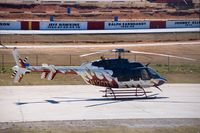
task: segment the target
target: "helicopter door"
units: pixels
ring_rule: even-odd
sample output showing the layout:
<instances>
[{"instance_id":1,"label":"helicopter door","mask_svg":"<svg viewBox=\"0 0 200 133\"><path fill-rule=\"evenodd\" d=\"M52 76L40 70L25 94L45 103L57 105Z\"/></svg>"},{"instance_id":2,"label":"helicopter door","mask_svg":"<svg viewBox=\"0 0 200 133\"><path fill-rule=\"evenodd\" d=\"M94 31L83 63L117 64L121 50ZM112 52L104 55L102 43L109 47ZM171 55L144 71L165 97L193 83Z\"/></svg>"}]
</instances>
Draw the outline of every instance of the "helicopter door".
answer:
<instances>
[{"instance_id":1,"label":"helicopter door","mask_svg":"<svg viewBox=\"0 0 200 133\"><path fill-rule=\"evenodd\" d=\"M118 79L118 81L123 81L121 82L126 81L130 81L130 73L129 69L123 68L119 68L121 69L114 69L113 72L113 74L114 72L113 77L117 77Z\"/></svg>"},{"instance_id":2,"label":"helicopter door","mask_svg":"<svg viewBox=\"0 0 200 133\"><path fill-rule=\"evenodd\" d=\"M136 70L132 70L132 77L133 75L132 79L135 81L139 81L139 80L141 76L140 70L138 69L134 69Z\"/></svg>"}]
</instances>

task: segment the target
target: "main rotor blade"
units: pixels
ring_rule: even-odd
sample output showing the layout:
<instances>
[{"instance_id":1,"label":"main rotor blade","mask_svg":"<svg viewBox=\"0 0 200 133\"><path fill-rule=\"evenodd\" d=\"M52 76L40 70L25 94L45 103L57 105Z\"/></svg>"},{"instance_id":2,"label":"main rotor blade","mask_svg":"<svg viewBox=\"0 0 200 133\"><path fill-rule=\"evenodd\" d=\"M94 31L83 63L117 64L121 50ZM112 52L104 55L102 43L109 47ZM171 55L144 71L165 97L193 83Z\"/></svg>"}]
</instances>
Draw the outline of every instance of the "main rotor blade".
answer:
<instances>
[{"instance_id":1,"label":"main rotor blade","mask_svg":"<svg viewBox=\"0 0 200 133\"><path fill-rule=\"evenodd\" d=\"M0 44L3 48L8 49L8 47L7 47L3 44L0 42Z\"/></svg>"},{"instance_id":2,"label":"main rotor blade","mask_svg":"<svg viewBox=\"0 0 200 133\"><path fill-rule=\"evenodd\" d=\"M185 0L183 0L186 5L188 5L187 1Z\"/></svg>"},{"instance_id":3,"label":"main rotor blade","mask_svg":"<svg viewBox=\"0 0 200 133\"><path fill-rule=\"evenodd\" d=\"M196 61L196 59L195 59L184 57L177 56L164 54L155 53L147 52L133 51L129 51L132 53L137 54L150 55L158 56L169 57L181 59L193 61Z\"/></svg>"},{"instance_id":4,"label":"main rotor blade","mask_svg":"<svg viewBox=\"0 0 200 133\"><path fill-rule=\"evenodd\" d=\"M102 50L100 51L99 51L91 53L80 55L80 57L83 57L93 55L95 54L108 52L113 52L110 50Z\"/></svg>"}]
</instances>

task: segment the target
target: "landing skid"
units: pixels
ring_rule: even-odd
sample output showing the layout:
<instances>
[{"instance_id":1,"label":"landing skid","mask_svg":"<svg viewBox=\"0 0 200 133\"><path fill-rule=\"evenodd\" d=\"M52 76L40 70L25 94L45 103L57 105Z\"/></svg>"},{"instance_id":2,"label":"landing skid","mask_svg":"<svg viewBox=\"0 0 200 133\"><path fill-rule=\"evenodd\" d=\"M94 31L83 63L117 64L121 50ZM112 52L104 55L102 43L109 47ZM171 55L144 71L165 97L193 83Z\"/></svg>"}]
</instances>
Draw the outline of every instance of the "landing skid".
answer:
<instances>
[{"instance_id":1,"label":"landing skid","mask_svg":"<svg viewBox=\"0 0 200 133\"><path fill-rule=\"evenodd\" d=\"M147 94L152 93L152 91L145 91L144 88L140 87L135 88L131 89L130 88L128 89L115 89L111 88L107 87L109 88L105 88L107 89L100 91L104 93L103 97L113 97L115 99L125 97L143 97L148 98Z\"/></svg>"}]
</instances>

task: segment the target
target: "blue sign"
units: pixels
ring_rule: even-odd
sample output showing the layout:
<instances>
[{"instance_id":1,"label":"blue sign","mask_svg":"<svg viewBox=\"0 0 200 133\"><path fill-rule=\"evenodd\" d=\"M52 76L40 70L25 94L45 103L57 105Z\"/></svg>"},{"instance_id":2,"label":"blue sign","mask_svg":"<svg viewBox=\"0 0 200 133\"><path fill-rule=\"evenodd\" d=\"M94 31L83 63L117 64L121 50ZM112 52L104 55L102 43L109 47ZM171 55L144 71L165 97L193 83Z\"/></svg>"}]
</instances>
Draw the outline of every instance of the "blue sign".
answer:
<instances>
[{"instance_id":1,"label":"blue sign","mask_svg":"<svg viewBox=\"0 0 200 133\"><path fill-rule=\"evenodd\" d=\"M68 6L66 10L67 14L70 14L71 12L71 8L69 7Z\"/></svg>"},{"instance_id":2,"label":"blue sign","mask_svg":"<svg viewBox=\"0 0 200 133\"><path fill-rule=\"evenodd\" d=\"M54 16L52 14L50 17L50 21L54 21Z\"/></svg>"},{"instance_id":3,"label":"blue sign","mask_svg":"<svg viewBox=\"0 0 200 133\"><path fill-rule=\"evenodd\" d=\"M114 16L114 21L118 21L118 16Z\"/></svg>"}]
</instances>

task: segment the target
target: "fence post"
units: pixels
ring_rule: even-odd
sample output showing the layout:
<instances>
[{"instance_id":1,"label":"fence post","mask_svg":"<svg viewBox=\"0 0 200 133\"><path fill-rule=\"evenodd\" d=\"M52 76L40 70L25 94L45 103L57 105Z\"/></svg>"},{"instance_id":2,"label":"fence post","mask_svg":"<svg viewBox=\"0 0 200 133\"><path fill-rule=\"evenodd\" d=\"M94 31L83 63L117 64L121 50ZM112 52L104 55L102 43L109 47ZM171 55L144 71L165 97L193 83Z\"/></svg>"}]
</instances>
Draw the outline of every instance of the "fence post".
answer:
<instances>
[{"instance_id":1,"label":"fence post","mask_svg":"<svg viewBox=\"0 0 200 133\"><path fill-rule=\"evenodd\" d=\"M177 34L174 32L175 41L177 41Z\"/></svg>"},{"instance_id":2,"label":"fence post","mask_svg":"<svg viewBox=\"0 0 200 133\"><path fill-rule=\"evenodd\" d=\"M169 69L170 61L170 57L168 55L168 73L169 71L170 67Z\"/></svg>"},{"instance_id":3,"label":"fence post","mask_svg":"<svg viewBox=\"0 0 200 133\"><path fill-rule=\"evenodd\" d=\"M12 43L12 35L10 35L10 43Z\"/></svg>"},{"instance_id":4,"label":"fence post","mask_svg":"<svg viewBox=\"0 0 200 133\"><path fill-rule=\"evenodd\" d=\"M32 40L34 44L35 42L34 33L33 35L32 33Z\"/></svg>"},{"instance_id":5,"label":"fence post","mask_svg":"<svg viewBox=\"0 0 200 133\"><path fill-rule=\"evenodd\" d=\"M4 54L2 54L2 59L1 66L2 64L1 71L5 70L4 69Z\"/></svg>"},{"instance_id":6,"label":"fence post","mask_svg":"<svg viewBox=\"0 0 200 133\"><path fill-rule=\"evenodd\" d=\"M71 65L71 53L69 56L70 60L69 58L70 62L70 67Z\"/></svg>"}]
</instances>

